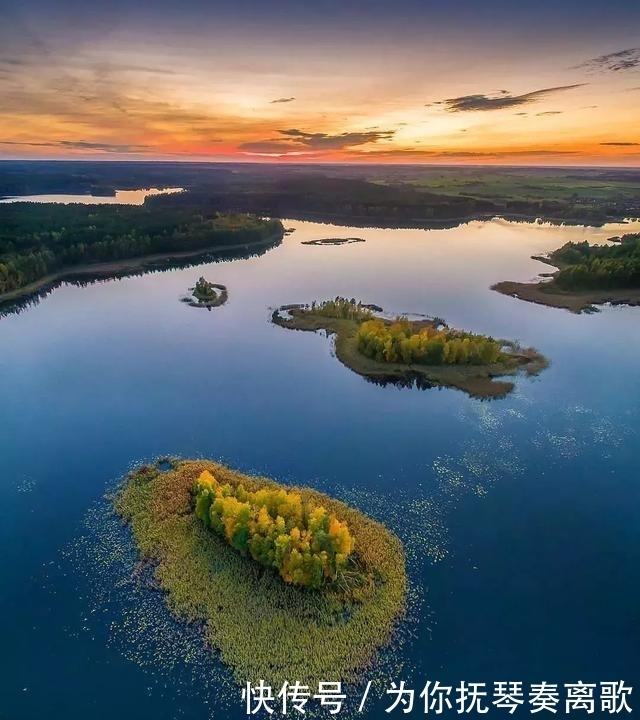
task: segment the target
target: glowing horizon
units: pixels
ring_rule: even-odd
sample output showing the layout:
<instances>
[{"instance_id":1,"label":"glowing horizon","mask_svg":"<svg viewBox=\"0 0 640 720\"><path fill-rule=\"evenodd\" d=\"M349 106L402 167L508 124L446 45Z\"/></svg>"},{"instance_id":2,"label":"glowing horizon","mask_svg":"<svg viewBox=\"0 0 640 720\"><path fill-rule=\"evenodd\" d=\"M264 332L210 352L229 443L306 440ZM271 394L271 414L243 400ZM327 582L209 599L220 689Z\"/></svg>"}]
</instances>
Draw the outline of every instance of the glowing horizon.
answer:
<instances>
[{"instance_id":1,"label":"glowing horizon","mask_svg":"<svg viewBox=\"0 0 640 720\"><path fill-rule=\"evenodd\" d=\"M66 11L48 0L33 0L8 9L0 35L0 159L111 159L334 163L391 163L637 166L640 159L640 52L634 27L640 26L640 6L632 2L568 1L561 10L542 0L532 8L503 8L500 0L479 5L460 0L456 12L413 0L400 0L392 10L376 0L343 4L327 0L319 8L299 7L291 0L276 3L202 3L190 0L181 5L78 6Z\"/></svg>"}]
</instances>

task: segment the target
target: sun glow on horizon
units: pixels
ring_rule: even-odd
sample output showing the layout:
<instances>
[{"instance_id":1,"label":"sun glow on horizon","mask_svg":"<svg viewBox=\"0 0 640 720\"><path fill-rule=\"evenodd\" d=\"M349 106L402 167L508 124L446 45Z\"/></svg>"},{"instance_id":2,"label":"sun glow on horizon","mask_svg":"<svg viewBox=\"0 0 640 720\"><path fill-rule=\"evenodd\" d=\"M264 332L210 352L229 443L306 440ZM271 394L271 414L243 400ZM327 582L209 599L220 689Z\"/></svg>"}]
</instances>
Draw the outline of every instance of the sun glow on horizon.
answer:
<instances>
[{"instance_id":1,"label":"sun glow on horizon","mask_svg":"<svg viewBox=\"0 0 640 720\"><path fill-rule=\"evenodd\" d=\"M366 25L332 26L288 27L285 21L270 32L251 23L229 29L223 22L191 16L185 8L185 27L162 25L136 33L126 24L107 33L92 32L93 42L79 41L66 26L53 32L44 24L36 42L32 31L12 35L0 30L6 49L0 57L0 158L94 158L325 162L545 164L592 164L637 165L640 158L640 48L623 49L623 30L589 50L561 32L549 38L543 54L534 42L518 45L508 36L474 33L440 19L441 26L425 24L426 39L407 29L401 36L389 15L378 38L364 32ZM514 19L513 34L521 31Z\"/></svg>"}]
</instances>

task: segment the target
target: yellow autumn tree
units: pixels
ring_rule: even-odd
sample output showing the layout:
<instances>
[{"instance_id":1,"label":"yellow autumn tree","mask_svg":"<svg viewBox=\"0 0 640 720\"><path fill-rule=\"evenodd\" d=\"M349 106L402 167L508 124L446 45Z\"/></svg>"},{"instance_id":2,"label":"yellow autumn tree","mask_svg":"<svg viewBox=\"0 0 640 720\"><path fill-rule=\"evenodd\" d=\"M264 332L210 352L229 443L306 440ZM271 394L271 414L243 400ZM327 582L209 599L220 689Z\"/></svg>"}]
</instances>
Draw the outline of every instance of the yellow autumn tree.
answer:
<instances>
[{"instance_id":1,"label":"yellow autumn tree","mask_svg":"<svg viewBox=\"0 0 640 720\"><path fill-rule=\"evenodd\" d=\"M320 506L305 504L300 494L282 489L264 489L251 493L241 485L234 488L228 484L220 484L210 471L203 471L195 483L195 513L205 526L225 538L231 546L265 566L275 568L286 582L316 589L341 579L349 565L355 542L346 524Z\"/></svg>"},{"instance_id":2,"label":"yellow autumn tree","mask_svg":"<svg viewBox=\"0 0 640 720\"><path fill-rule=\"evenodd\" d=\"M393 322L389 322L376 318L363 321L358 328L357 338L358 348L361 353L377 362L432 365L451 364L491 364L500 360L502 344L492 338L454 330L446 327L424 326L414 330L415 326L405 318L400 318Z\"/></svg>"}]
</instances>

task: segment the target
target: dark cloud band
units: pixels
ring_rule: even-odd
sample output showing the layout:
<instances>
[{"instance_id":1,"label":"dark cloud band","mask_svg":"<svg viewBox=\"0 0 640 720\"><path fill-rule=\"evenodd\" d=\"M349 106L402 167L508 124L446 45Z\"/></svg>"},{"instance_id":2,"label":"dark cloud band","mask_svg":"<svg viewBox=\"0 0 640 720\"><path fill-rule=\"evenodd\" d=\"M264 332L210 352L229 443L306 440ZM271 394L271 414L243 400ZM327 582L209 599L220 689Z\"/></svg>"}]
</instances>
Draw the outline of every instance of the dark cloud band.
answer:
<instances>
[{"instance_id":1,"label":"dark cloud band","mask_svg":"<svg viewBox=\"0 0 640 720\"><path fill-rule=\"evenodd\" d=\"M610 71L615 72L624 71L640 67L640 47L627 49L593 58L577 66L577 68L583 68L594 71Z\"/></svg>"},{"instance_id":2,"label":"dark cloud band","mask_svg":"<svg viewBox=\"0 0 640 720\"><path fill-rule=\"evenodd\" d=\"M83 150L110 153L139 153L148 151L151 147L147 145L119 144L114 144L84 141L66 141L39 142L0 141L1 145L38 147L61 148L71 150Z\"/></svg>"},{"instance_id":3,"label":"dark cloud band","mask_svg":"<svg viewBox=\"0 0 640 720\"><path fill-rule=\"evenodd\" d=\"M394 134L394 130L359 132L350 132L333 135L325 133L311 133L295 129L279 130L279 133L287 139L271 139L260 141L242 143L238 146L238 150L251 153L278 154L340 150L392 138Z\"/></svg>"},{"instance_id":4,"label":"dark cloud band","mask_svg":"<svg viewBox=\"0 0 640 720\"><path fill-rule=\"evenodd\" d=\"M519 95L512 95L506 91L494 96L483 94L475 94L446 99L438 104L444 105L448 112L462 112L495 110L519 106L530 103L552 94L582 87L584 83L546 88Z\"/></svg>"}]
</instances>

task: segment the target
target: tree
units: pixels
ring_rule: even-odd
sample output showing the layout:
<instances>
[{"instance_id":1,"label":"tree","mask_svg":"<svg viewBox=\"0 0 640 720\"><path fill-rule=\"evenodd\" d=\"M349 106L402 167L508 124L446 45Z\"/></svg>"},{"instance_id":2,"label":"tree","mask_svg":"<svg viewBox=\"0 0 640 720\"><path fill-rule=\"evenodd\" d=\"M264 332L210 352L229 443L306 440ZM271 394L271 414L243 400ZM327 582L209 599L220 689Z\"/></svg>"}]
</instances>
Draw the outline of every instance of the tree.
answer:
<instances>
[{"instance_id":1,"label":"tree","mask_svg":"<svg viewBox=\"0 0 640 720\"><path fill-rule=\"evenodd\" d=\"M305 505L300 494L282 489L262 489L251 493L241 485L233 487L228 483L221 485L209 471L204 471L197 480L194 489L196 500L196 514L206 526L224 538L232 547L263 565L275 568L286 582L316 588L336 580L339 573L348 566L354 547L354 539L346 524L320 506Z\"/></svg>"}]
</instances>

